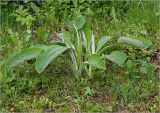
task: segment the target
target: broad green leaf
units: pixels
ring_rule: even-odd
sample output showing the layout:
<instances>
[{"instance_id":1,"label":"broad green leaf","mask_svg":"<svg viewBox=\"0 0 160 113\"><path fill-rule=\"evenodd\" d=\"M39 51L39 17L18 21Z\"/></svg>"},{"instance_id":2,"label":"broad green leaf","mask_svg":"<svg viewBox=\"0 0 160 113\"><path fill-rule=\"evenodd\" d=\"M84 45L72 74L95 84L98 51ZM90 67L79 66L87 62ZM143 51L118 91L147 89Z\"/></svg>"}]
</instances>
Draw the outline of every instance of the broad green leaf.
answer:
<instances>
[{"instance_id":1,"label":"broad green leaf","mask_svg":"<svg viewBox=\"0 0 160 113\"><path fill-rule=\"evenodd\" d=\"M145 39L136 39L125 37L120 37L118 40L118 42L122 43L126 43L133 46L137 47L141 49L146 49L152 44L149 40Z\"/></svg>"},{"instance_id":2,"label":"broad green leaf","mask_svg":"<svg viewBox=\"0 0 160 113\"><path fill-rule=\"evenodd\" d=\"M105 55L105 58L119 65L120 66L124 63L127 58L127 56L124 52L118 51L114 51L109 55Z\"/></svg>"},{"instance_id":3,"label":"broad green leaf","mask_svg":"<svg viewBox=\"0 0 160 113\"><path fill-rule=\"evenodd\" d=\"M67 21L67 25L70 31L75 32L74 25L74 21Z\"/></svg>"},{"instance_id":4,"label":"broad green leaf","mask_svg":"<svg viewBox=\"0 0 160 113\"><path fill-rule=\"evenodd\" d=\"M74 24L76 25L77 29L81 29L85 23L85 18L81 15L79 15L74 21L75 23Z\"/></svg>"},{"instance_id":5,"label":"broad green leaf","mask_svg":"<svg viewBox=\"0 0 160 113\"><path fill-rule=\"evenodd\" d=\"M98 42L96 52L97 53L105 44L111 37L105 36L101 38Z\"/></svg>"},{"instance_id":6,"label":"broad green leaf","mask_svg":"<svg viewBox=\"0 0 160 113\"><path fill-rule=\"evenodd\" d=\"M39 55L36 60L36 69L38 73L41 73L48 65L51 61L59 55L63 53L67 48L62 46L56 45L51 45L53 46L48 46L46 50Z\"/></svg>"},{"instance_id":7,"label":"broad green leaf","mask_svg":"<svg viewBox=\"0 0 160 113\"><path fill-rule=\"evenodd\" d=\"M78 67L79 66L80 66L82 62L81 59L82 61L82 40L79 34L78 30L75 25L74 25L76 32L76 37L77 39L75 43L76 50L77 54L76 52L77 56Z\"/></svg>"},{"instance_id":8,"label":"broad green leaf","mask_svg":"<svg viewBox=\"0 0 160 113\"><path fill-rule=\"evenodd\" d=\"M71 40L69 32L67 32L63 30L62 31L62 36L63 40L66 45L66 46L70 48L72 43L71 44Z\"/></svg>"},{"instance_id":9,"label":"broad green leaf","mask_svg":"<svg viewBox=\"0 0 160 113\"><path fill-rule=\"evenodd\" d=\"M118 42L126 43L130 45L135 46L139 48L143 48L143 43L140 41L136 39L125 37L120 37L118 40Z\"/></svg>"},{"instance_id":10,"label":"broad green leaf","mask_svg":"<svg viewBox=\"0 0 160 113\"><path fill-rule=\"evenodd\" d=\"M100 56L101 55L96 54L92 54L88 56L88 64L89 64L97 68L104 69L106 69L106 65L104 64L106 64L105 59Z\"/></svg>"},{"instance_id":11,"label":"broad green leaf","mask_svg":"<svg viewBox=\"0 0 160 113\"><path fill-rule=\"evenodd\" d=\"M29 60L37 57L40 53L41 52L44 50L42 48L32 47L33 48L28 48L23 50L20 52L16 53L10 57L9 58L8 60L7 58L6 65L6 66L10 68L15 66L19 64L20 63L24 62L25 60Z\"/></svg>"},{"instance_id":12,"label":"broad green leaf","mask_svg":"<svg viewBox=\"0 0 160 113\"><path fill-rule=\"evenodd\" d=\"M73 26L76 26L77 30L81 29L85 23L85 18L81 15L77 16L77 18L75 20L68 22L68 26L70 29L74 29L75 27Z\"/></svg>"},{"instance_id":13,"label":"broad green leaf","mask_svg":"<svg viewBox=\"0 0 160 113\"><path fill-rule=\"evenodd\" d=\"M36 45L34 45L29 48L37 48L45 50L47 47L46 45L38 44Z\"/></svg>"},{"instance_id":14,"label":"broad green leaf","mask_svg":"<svg viewBox=\"0 0 160 113\"><path fill-rule=\"evenodd\" d=\"M86 41L87 41L87 47L89 45L91 38L91 29L90 31L89 27L87 23L85 23L82 29L84 33Z\"/></svg>"},{"instance_id":15,"label":"broad green leaf","mask_svg":"<svg viewBox=\"0 0 160 113\"><path fill-rule=\"evenodd\" d=\"M140 37L142 38L137 39L143 42L144 48L145 49L146 49L152 45L152 42L150 40Z\"/></svg>"}]
</instances>

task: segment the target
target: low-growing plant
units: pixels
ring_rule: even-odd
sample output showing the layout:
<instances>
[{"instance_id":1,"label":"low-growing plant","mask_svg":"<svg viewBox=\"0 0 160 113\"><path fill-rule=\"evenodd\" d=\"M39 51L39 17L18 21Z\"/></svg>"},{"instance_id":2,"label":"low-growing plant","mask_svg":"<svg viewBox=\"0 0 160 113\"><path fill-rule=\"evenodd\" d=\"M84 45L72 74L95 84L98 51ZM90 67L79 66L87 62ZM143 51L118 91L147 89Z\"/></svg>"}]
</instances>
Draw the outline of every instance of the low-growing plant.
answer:
<instances>
[{"instance_id":1,"label":"low-growing plant","mask_svg":"<svg viewBox=\"0 0 160 113\"><path fill-rule=\"evenodd\" d=\"M49 46L45 45L35 45L29 48L23 50L17 53L16 53L7 59L5 65L10 68L14 67L20 63L24 62L24 61L36 58L35 67L35 68L39 74L40 73L44 71L44 70L52 60L53 60L58 56L65 52L69 53L73 71L74 71L75 75L78 78L81 74L82 76L82 71L87 73L91 79L91 77L93 68L106 69L106 59L111 61L119 65L120 66L122 66L125 61L126 61L127 57L126 53L117 50L113 51L109 54L105 55L104 52L109 48L115 47L127 44L137 47L141 49L145 49L149 47L151 44L151 42L147 40L143 39L140 40L126 37L121 37L119 38L117 43L111 44L106 43L113 38L106 36L102 37L97 43L94 35L89 28L83 16L79 15L77 18L69 23L69 29L73 31L73 35L66 31L62 30L62 32L60 35L61 40L60 42L56 42L53 44Z\"/></svg>"},{"instance_id":2,"label":"low-growing plant","mask_svg":"<svg viewBox=\"0 0 160 113\"><path fill-rule=\"evenodd\" d=\"M19 6L19 8L15 10L16 11L12 14L10 15L16 17L16 21L21 23L21 25L24 25L28 28L26 29L30 29L33 22L34 20L35 22L35 19L32 15L28 13L28 9L24 9L24 7L23 6Z\"/></svg>"}]
</instances>

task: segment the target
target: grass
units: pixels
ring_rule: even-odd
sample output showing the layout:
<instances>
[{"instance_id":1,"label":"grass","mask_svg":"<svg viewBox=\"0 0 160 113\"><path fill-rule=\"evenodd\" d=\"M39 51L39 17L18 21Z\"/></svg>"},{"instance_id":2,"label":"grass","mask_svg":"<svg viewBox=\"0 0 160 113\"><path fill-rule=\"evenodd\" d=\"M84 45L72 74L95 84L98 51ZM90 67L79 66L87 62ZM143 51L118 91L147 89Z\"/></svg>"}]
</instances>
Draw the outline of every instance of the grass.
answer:
<instances>
[{"instance_id":1,"label":"grass","mask_svg":"<svg viewBox=\"0 0 160 113\"><path fill-rule=\"evenodd\" d=\"M124 72L119 69L115 72L109 69L103 72L99 71L94 75L93 80L89 80L86 77L82 78L78 81L73 76L69 75L49 74L45 74L37 75L33 73L27 74L24 78L23 72L19 73L19 78L17 75L13 75L8 79L1 83L2 94L1 97L2 98L1 103L2 112L12 111L17 112L42 112L46 111L51 112L70 112L74 111L77 112L81 111L86 112L115 111L114 112L120 111L124 111L137 112L135 111L144 112L149 111L154 112L158 112L158 99L157 95L158 91L158 87L157 82L154 82L145 78L145 76L141 76L140 78L130 78L130 76L125 75Z\"/></svg>"},{"instance_id":2,"label":"grass","mask_svg":"<svg viewBox=\"0 0 160 113\"><path fill-rule=\"evenodd\" d=\"M93 74L93 78L91 81L87 76L82 76L80 80L75 79L67 63L62 61L62 58L56 59L56 61L49 65L47 69L41 74L37 74L33 65L34 60L26 62L24 65L21 65L9 71L5 67L1 67L0 74L0 79L1 83L0 87L1 91L0 100L0 112L159 112L160 99L158 75L154 69L154 67L159 65L157 60L153 60L157 63L156 65L148 64L149 71L144 70L140 71L141 64L141 60L145 60L150 58L153 59L154 53L148 54L135 49L130 51L130 48L123 48L127 53L132 55L128 58L134 61L130 68L125 65L122 68L109 62L106 63L107 70L95 70ZM141 2L137 6L138 2L130 2L127 4L120 2L113 2L106 5L105 2L101 8L101 6L93 4L89 6L92 13L87 15L87 19L91 24L92 29L97 37L101 37L107 34L115 38L122 36L133 36L141 38L147 38L151 40L153 44L149 51L159 51L159 17L154 14L159 11L158 2ZM18 50L25 48L36 43L47 43L37 37L37 33L33 33L29 41L25 41L26 37L29 37L26 28L24 29L19 23L15 23L9 15L11 10L6 13L2 13L6 16L1 15L3 24L1 22L0 54L1 64L13 53ZM35 32L38 26L44 27L46 34L49 33L49 38L62 27L66 25L62 24L65 22L64 17L70 14L69 9L58 9L63 18L61 21L58 14L54 17L58 17L56 26L52 25L48 22L44 22L44 25L39 25L36 23L31 30ZM47 4L43 12L51 14ZM52 27L54 27L54 33L52 28ZM33 11L31 14L34 15ZM154 72L150 74L149 72Z\"/></svg>"}]
</instances>

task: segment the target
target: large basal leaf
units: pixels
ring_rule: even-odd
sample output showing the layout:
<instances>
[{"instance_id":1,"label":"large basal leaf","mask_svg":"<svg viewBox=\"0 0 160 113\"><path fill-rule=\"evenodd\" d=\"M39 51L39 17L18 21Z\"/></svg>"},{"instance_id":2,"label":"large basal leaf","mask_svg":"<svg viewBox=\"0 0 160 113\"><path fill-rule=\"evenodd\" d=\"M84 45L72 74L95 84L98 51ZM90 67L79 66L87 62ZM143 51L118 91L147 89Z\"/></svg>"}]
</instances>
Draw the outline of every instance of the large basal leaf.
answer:
<instances>
[{"instance_id":1,"label":"large basal leaf","mask_svg":"<svg viewBox=\"0 0 160 113\"><path fill-rule=\"evenodd\" d=\"M78 15L80 16L77 16L75 20L71 21L68 22L68 27L73 30L76 26L77 30L81 29L85 23L85 19L82 15ZM75 27L74 28L74 26L75 26Z\"/></svg>"},{"instance_id":2,"label":"large basal leaf","mask_svg":"<svg viewBox=\"0 0 160 113\"><path fill-rule=\"evenodd\" d=\"M119 41L117 42L126 43L133 46L137 47L141 49L146 49L152 44L149 40L145 39L136 39L125 37L121 37L117 40Z\"/></svg>"},{"instance_id":3,"label":"large basal leaf","mask_svg":"<svg viewBox=\"0 0 160 113\"><path fill-rule=\"evenodd\" d=\"M127 59L127 55L123 52L119 51L114 51L109 55L105 55L105 58L119 65L119 66L123 66L122 65L125 61Z\"/></svg>"},{"instance_id":4,"label":"large basal leaf","mask_svg":"<svg viewBox=\"0 0 160 113\"><path fill-rule=\"evenodd\" d=\"M98 42L96 52L98 52L105 44L111 37L105 36L101 38Z\"/></svg>"},{"instance_id":5,"label":"large basal leaf","mask_svg":"<svg viewBox=\"0 0 160 113\"><path fill-rule=\"evenodd\" d=\"M106 69L105 63L106 65L105 59L100 56L101 55L95 54L91 54L93 55L89 55L88 58L88 64L89 64L97 68L104 69Z\"/></svg>"},{"instance_id":6,"label":"large basal leaf","mask_svg":"<svg viewBox=\"0 0 160 113\"><path fill-rule=\"evenodd\" d=\"M144 49L146 49L152 45L152 42L149 40L141 37L141 38L138 39L143 42L144 46Z\"/></svg>"},{"instance_id":7,"label":"large basal leaf","mask_svg":"<svg viewBox=\"0 0 160 113\"><path fill-rule=\"evenodd\" d=\"M81 15L79 15L74 21L77 29L81 29L85 23L85 18Z\"/></svg>"},{"instance_id":8,"label":"large basal leaf","mask_svg":"<svg viewBox=\"0 0 160 113\"><path fill-rule=\"evenodd\" d=\"M82 29L84 33L87 44L86 45L88 46L91 39L91 34L92 36L91 31L87 23L85 23Z\"/></svg>"},{"instance_id":9,"label":"large basal leaf","mask_svg":"<svg viewBox=\"0 0 160 113\"><path fill-rule=\"evenodd\" d=\"M41 51L42 53L43 49L39 47L33 47L25 49L20 52L16 53L10 57L9 58L8 60L7 58L6 65L6 66L10 68L15 66L19 64L20 63L24 62L25 60L29 60L37 57L40 53Z\"/></svg>"},{"instance_id":10,"label":"large basal leaf","mask_svg":"<svg viewBox=\"0 0 160 113\"><path fill-rule=\"evenodd\" d=\"M51 45L53 46L48 46L46 50L39 55L36 60L36 69L38 73L41 73L48 65L51 61L59 55L63 53L67 48L68 47L65 47L57 45Z\"/></svg>"}]
</instances>

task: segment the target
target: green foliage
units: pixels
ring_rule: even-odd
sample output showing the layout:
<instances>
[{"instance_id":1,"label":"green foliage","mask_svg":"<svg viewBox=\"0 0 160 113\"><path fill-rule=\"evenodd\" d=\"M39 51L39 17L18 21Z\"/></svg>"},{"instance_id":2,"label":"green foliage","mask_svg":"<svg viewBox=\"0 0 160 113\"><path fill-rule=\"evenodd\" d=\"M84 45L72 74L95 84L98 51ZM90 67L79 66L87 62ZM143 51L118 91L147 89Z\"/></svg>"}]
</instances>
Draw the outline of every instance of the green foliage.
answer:
<instances>
[{"instance_id":1,"label":"green foliage","mask_svg":"<svg viewBox=\"0 0 160 113\"><path fill-rule=\"evenodd\" d=\"M61 54L69 47L68 50L71 56L71 59L73 64L75 68L74 72L75 72L76 77L78 77L82 74L82 70L86 64L89 64L90 66L88 72L88 73L91 78L91 70L92 72L91 66L93 66L97 68L105 69L105 58L113 62L118 64L120 67L124 63L127 58L127 56L124 52L118 51L114 51L109 55L103 55L102 57L100 53L99 55L99 51L103 50L105 46L104 46L108 41L111 38L106 36L102 38L98 41L98 45L97 43L96 45L95 38L92 33L89 41L85 35L81 35L79 34L84 33L83 31L81 31L85 21L84 17L80 15L75 20L71 21L72 25L75 29L75 35L76 39L75 40L74 39L75 43L71 41L70 34L67 32L63 31L62 34L62 43L64 43L67 47L65 47L57 45L53 45L46 47L45 48L43 52L40 52L43 50L32 50L33 48L31 48L23 51L9 58L8 62L7 60L7 65L11 67L12 67L25 60L28 60L37 57L36 60L36 70L40 73L44 70L53 59ZM121 37L117 40L120 42L123 42L129 44L137 46L144 49L148 48L149 46L138 40L125 37ZM89 31L86 27L85 29L86 30ZM84 44L84 48L83 50L83 43ZM85 32L86 34L87 32L85 31ZM38 49L36 48L34 48L34 49ZM83 51L84 49L85 49L85 51ZM144 47L145 44L145 48ZM15 60L16 58L16 62Z\"/></svg>"},{"instance_id":2,"label":"green foliage","mask_svg":"<svg viewBox=\"0 0 160 113\"><path fill-rule=\"evenodd\" d=\"M110 38L110 37L105 36L103 37L99 40L99 41L97 45L96 53L100 51L100 50L106 43L106 41L107 43Z\"/></svg>"},{"instance_id":3,"label":"green foliage","mask_svg":"<svg viewBox=\"0 0 160 113\"><path fill-rule=\"evenodd\" d=\"M158 77L159 67L158 69L159 53L159 1L144 2L140 1L136 2L132 1L112 1L82 0L62 0L58 1L48 0L44 1L38 0L34 0L13 1L9 0L7 1L1 1L0 37L0 79L1 83L0 88L1 93L0 98L0 112L124 112L158 112L159 110ZM80 79L77 80L73 75ZM16 66L16 68L11 68Z\"/></svg>"},{"instance_id":4,"label":"green foliage","mask_svg":"<svg viewBox=\"0 0 160 113\"><path fill-rule=\"evenodd\" d=\"M46 42L47 36L46 32L45 34L45 29L43 25L42 27L40 27L38 28L36 34L37 32L37 37L38 37L40 41L41 39L41 43L42 41Z\"/></svg>"},{"instance_id":5,"label":"green foliage","mask_svg":"<svg viewBox=\"0 0 160 113\"><path fill-rule=\"evenodd\" d=\"M42 52L40 53L36 59L36 68L37 72L41 73L48 65L49 63L59 55L63 53L67 48L62 46L57 45L54 45L46 47L46 49Z\"/></svg>"},{"instance_id":6,"label":"green foliage","mask_svg":"<svg viewBox=\"0 0 160 113\"><path fill-rule=\"evenodd\" d=\"M151 42L149 40L143 39L138 39L140 40L126 37L120 37L118 40L118 42L122 43L126 43L137 47L138 48L143 49L147 49L150 45L151 47Z\"/></svg>"},{"instance_id":7,"label":"green foliage","mask_svg":"<svg viewBox=\"0 0 160 113\"><path fill-rule=\"evenodd\" d=\"M105 55L105 59L106 58L113 62L118 64L120 66L126 61L127 57L127 56L124 52L118 51L114 51L109 55Z\"/></svg>"},{"instance_id":8,"label":"green foliage","mask_svg":"<svg viewBox=\"0 0 160 113\"><path fill-rule=\"evenodd\" d=\"M68 23L70 24L68 25L70 29L74 29L76 27L77 30L81 29L85 23L85 20L83 16L79 15L80 16L76 17L76 19Z\"/></svg>"},{"instance_id":9,"label":"green foliage","mask_svg":"<svg viewBox=\"0 0 160 113\"><path fill-rule=\"evenodd\" d=\"M97 68L104 69L106 69L106 64L105 66L106 62L105 64L105 59L101 56L97 54L92 54L88 56L88 64L89 64Z\"/></svg>"},{"instance_id":10,"label":"green foliage","mask_svg":"<svg viewBox=\"0 0 160 113\"><path fill-rule=\"evenodd\" d=\"M28 30L29 28L30 30L30 28L32 24L34 20L35 22L35 18L31 15L28 13L28 9L24 9L24 7L23 6L19 6L19 10L18 8L12 15L11 13L11 16L15 16L16 17L16 21L21 23L21 25L26 25Z\"/></svg>"},{"instance_id":11,"label":"green foliage","mask_svg":"<svg viewBox=\"0 0 160 113\"><path fill-rule=\"evenodd\" d=\"M26 49L25 49L20 52L13 55L11 55L13 56L9 58L6 62L6 66L9 67L13 67L20 63L24 62L25 60L29 60L35 58L41 53L42 49L40 48L28 48Z\"/></svg>"}]
</instances>

